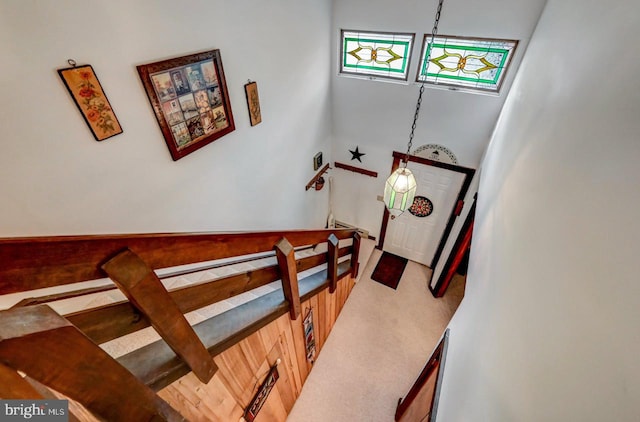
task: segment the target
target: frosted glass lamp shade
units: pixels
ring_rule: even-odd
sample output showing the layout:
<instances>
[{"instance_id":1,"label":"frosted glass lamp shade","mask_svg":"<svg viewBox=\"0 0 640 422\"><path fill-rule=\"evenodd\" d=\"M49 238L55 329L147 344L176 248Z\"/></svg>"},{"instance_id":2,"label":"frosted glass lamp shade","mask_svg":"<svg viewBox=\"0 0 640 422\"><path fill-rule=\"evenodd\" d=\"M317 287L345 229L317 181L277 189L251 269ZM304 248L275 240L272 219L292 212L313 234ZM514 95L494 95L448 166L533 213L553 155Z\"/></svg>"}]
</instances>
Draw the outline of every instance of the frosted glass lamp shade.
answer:
<instances>
[{"instance_id":1,"label":"frosted glass lamp shade","mask_svg":"<svg viewBox=\"0 0 640 422\"><path fill-rule=\"evenodd\" d=\"M392 216L398 216L412 205L416 191L417 186L415 178L411 171L406 168L402 167L397 169L390 175L385 184L384 197L384 202L389 212Z\"/></svg>"}]
</instances>

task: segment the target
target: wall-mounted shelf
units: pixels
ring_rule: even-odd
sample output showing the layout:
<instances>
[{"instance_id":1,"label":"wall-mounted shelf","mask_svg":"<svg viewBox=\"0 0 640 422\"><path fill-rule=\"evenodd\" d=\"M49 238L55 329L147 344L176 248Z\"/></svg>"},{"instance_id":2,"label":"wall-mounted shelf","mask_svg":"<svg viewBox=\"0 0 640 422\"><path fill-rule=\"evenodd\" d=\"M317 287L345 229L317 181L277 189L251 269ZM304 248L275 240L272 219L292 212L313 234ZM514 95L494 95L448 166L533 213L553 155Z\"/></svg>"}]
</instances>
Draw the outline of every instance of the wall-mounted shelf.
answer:
<instances>
[{"instance_id":1,"label":"wall-mounted shelf","mask_svg":"<svg viewBox=\"0 0 640 422\"><path fill-rule=\"evenodd\" d=\"M376 172L360 168L345 164L337 162L334 163L334 164L336 168L340 168L346 170L362 174L372 177L378 177L378 173Z\"/></svg>"},{"instance_id":2,"label":"wall-mounted shelf","mask_svg":"<svg viewBox=\"0 0 640 422\"><path fill-rule=\"evenodd\" d=\"M321 177L324 173L328 171L330 167L327 163L309 182L306 186L305 190L309 190Z\"/></svg>"}]
</instances>

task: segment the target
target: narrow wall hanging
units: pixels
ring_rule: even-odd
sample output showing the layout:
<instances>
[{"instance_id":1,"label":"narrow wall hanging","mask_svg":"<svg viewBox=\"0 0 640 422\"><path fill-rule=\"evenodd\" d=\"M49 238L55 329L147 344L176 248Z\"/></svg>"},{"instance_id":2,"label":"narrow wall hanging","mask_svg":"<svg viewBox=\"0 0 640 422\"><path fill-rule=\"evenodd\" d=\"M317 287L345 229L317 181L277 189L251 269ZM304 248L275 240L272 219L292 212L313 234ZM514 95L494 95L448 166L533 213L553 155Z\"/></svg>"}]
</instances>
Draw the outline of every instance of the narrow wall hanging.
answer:
<instances>
[{"instance_id":1,"label":"narrow wall hanging","mask_svg":"<svg viewBox=\"0 0 640 422\"><path fill-rule=\"evenodd\" d=\"M68 62L71 67L57 70L60 76L96 140L100 141L122 133L123 131L96 75L91 65L76 66L76 61L69 59Z\"/></svg>"},{"instance_id":2,"label":"narrow wall hanging","mask_svg":"<svg viewBox=\"0 0 640 422\"><path fill-rule=\"evenodd\" d=\"M277 367L280 362L279 358L275 365L271 366L269 373L256 393L248 407L247 407L243 416L244 420L248 422L253 422L266 401L276 382L279 378L279 375Z\"/></svg>"},{"instance_id":3,"label":"narrow wall hanging","mask_svg":"<svg viewBox=\"0 0 640 422\"><path fill-rule=\"evenodd\" d=\"M313 308L309 308L308 312L303 321L304 331L305 337L306 355L307 361L313 364L315 360L316 349L314 333L313 316Z\"/></svg>"},{"instance_id":4,"label":"narrow wall hanging","mask_svg":"<svg viewBox=\"0 0 640 422\"><path fill-rule=\"evenodd\" d=\"M137 69L157 119L173 160L177 160L233 131L235 127L219 49L213 50L137 66Z\"/></svg>"},{"instance_id":5,"label":"narrow wall hanging","mask_svg":"<svg viewBox=\"0 0 640 422\"><path fill-rule=\"evenodd\" d=\"M258 94L257 83L249 80L247 84L245 84L245 91L247 102L250 119L251 126L254 126L262 122L261 115L261 111L259 98Z\"/></svg>"}]
</instances>

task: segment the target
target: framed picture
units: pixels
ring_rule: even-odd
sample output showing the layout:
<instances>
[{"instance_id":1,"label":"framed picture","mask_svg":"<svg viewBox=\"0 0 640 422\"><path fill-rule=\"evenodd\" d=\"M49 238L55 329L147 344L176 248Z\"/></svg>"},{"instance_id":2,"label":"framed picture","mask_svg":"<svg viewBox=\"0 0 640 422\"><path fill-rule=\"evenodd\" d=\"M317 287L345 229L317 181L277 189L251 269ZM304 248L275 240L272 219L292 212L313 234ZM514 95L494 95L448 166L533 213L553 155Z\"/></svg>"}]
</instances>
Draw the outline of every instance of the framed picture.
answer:
<instances>
[{"instance_id":1,"label":"framed picture","mask_svg":"<svg viewBox=\"0 0 640 422\"><path fill-rule=\"evenodd\" d=\"M122 133L122 129L93 69L91 65L81 65L57 70L60 76L96 140L100 141Z\"/></svg>"},{"instance_id":2,"label":"framed picture","mask_svg":"<svg viewBox=\"0 0 640 422\"><path fill-rule=\"evenodd\" d=\"M313 160L314 164L314 171L316 171L322 166L323 162L323 156L322 152L320 152L315 155Z\"/></svg>"},{"instance_id":3,"label":"framed picture","mask_svg":"<svg viewBox=\"0 0 640 422\"><path fill-rule=\"evenodd\" d=\"M235 130L235 127L219 49L189 55L137 66L137 69L173 160L177 160Z\"/></svg>"},{"instance_id":4,"label":"framed picture","mask_svg":"<svg viewBox=\"0 0 640 422\"><path fill-rule=\"evenodd\" d=\"M250 121L251 127L261 123L261 112L257 86L257 82L250 82L245 85L245 91L248 107L250 117Z\"/></svg>"}]
</instances>

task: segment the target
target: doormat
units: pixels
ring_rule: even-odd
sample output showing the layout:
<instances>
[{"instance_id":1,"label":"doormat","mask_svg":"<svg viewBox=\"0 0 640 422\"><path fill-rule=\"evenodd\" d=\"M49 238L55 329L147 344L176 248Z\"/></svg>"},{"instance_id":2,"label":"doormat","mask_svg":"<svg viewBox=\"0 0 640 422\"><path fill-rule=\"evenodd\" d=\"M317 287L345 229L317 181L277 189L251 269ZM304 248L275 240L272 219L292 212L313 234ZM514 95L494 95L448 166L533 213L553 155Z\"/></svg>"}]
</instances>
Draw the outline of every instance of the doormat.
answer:
<instances>
[{"instance_id":1,"label":"doormat","mask_svg":"<svg viewBox=\"0 0 640 422\"><path fill-rule=\"evenodd\" d=\"M377 264L371 277L372 279L393 289L396 289L408 261L407 259L384 251L381 257Z\"/></svg>"}]
</instances>

